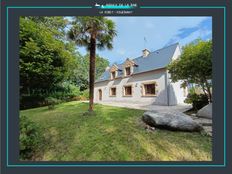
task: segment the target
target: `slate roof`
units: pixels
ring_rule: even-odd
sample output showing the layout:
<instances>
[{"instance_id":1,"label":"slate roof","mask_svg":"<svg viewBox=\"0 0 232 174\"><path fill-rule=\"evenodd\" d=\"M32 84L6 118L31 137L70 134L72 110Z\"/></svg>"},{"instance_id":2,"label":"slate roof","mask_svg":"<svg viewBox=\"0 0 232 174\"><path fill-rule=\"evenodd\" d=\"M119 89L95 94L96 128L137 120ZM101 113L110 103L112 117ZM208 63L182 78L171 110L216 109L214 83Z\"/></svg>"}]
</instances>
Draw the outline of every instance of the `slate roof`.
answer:
<instances>
[{"instance_id":1,"label":"slate roof","mask_svg":"<svg viewBox=\"0 0 232 174\"><path fill-rule=\"evenodd\" d=\"M134 59L132 59L135 63L138 66L134 66L134 69L133 74L136 74L145 72L162 68L165 68L171 61L174 53L179 44L177 43L171 45L157 50L152 52L146 57L141 56ZM106 71L105 71L99 79L94 82L99 82L103 81L110 80L110 71L108 70ZM118 68L122 71L118 71L118 75L117 78L119 77L123 77L123 65L124 63L120 64L117 64Z\"/></svg>"}]
</instances>

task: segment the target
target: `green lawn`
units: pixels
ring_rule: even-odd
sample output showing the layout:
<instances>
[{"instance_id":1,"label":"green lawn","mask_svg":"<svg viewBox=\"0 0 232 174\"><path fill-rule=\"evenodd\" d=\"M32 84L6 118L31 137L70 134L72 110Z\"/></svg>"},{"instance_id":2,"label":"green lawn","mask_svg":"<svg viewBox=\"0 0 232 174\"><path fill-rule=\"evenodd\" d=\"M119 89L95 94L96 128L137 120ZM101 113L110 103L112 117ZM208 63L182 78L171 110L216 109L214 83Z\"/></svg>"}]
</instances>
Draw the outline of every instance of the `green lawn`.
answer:
<instances>
[{"instance_id":1,"label":"green lawn","mask_svg":"<svg viewBox=\"0 0 232 174\"><path fill-rule=\"evenodd\" d=\"M76 102L77 101L60 104L56 106L54 110L49 110L45 107L20 111L20 114L28 117L42 128L42 133L46 138L42 145L44 147L39 149L34 156L34 160L76 161L144 161L151 160L155 161L160 160L164 161L168 160L201 161L207 161L212 160L212 145L211 138L197 133L177 132L162 130L157 130L153 132L149 132L145 130L141 118L144 111L140 110L106 106L96 104L95 106L96 116L85 116L82 114L88 110L88 103Z\"/></svg>"}]
</instances>

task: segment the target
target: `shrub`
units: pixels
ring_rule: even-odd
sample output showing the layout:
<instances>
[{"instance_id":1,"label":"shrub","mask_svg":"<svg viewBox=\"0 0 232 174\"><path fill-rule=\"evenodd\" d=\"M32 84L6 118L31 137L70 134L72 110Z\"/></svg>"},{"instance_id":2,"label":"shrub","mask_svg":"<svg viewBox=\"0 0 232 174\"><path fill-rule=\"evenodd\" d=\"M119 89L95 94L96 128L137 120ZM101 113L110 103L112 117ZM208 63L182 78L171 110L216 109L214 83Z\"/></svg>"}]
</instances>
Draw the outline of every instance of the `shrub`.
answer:
<instances>
[{"instance_id":1,"label":"shrub","mask_svg":"<svg viewBox=\"0 0 232 174\"><path fill-rule=\"evenodd\" d=\"M50 92L49 97L51 97L64 101L68 101L73 100L73 98L81 96L80 95L80 91L79 87L76 86L72 84L68 83L63 83L62 86L53 91Z\"/></svg>"},{"instance_id":2,"label":"shrub","mask_svg":"<svg viewBox=\"0 0 232 174\"><path fill-rule=\"evenodd\" d=\"M45 97L41 95L35 94L31 95L22 95L20 98L20 109L25 109L32 108L40 106L42 106L46 103L44 103Z\"/></svg>"},{"instance_id":3,"label":"shrub","mask_svg":"<svg viewBox=\"0 0 232 174\"><path fill-rule=\"evenodd\" d=\"M43 136L40 133L39 127L33 122L29 120L26 116L21 115L19 118L20 118L20 134L19 138L20 146L20 159L23 160L28 160L32 159L33 156L36 151L39 147L40 142L44 141L43 140Z\"/></svg>"},{"instance_id":4,"label":"shrub","mask_svg":"<svg viewBox=\"0 0 232 174\"><path fill-rule=\"evenodd\" d=\"M189 93L187 97L184 102L187 103L192 104L192 106L194 110L198 110L200 109L209 103L208 98L208 96L204 94Z\"/></svg>"},{"instance_id":5,"label":"shrub","mask_svg":"<svg viewBox=\"0 0 232 174\"><path fill-rule=\"evenodd\" d=\"M80 96L80 91L79 87L78 87L74 85L70 84L69 87L68 97L69 96L71 98L75 97Z\"/></svg>"},{"instance_id":6,"label":"shrub","mask_svg":"<svg viewBox=\"0 0 232 174\"><path fill-rule=\"evenodd\" d=\"M61 102L62 101L67 101L80 100L80 94L81 96L80 88L74 85L67 82L59 86L53 88L55 89L49 90L34 90L30 95L28 94L21 94L20 97L20 109L27 109L37 107L45 106L49 106L49 110L50 109L54 108L54 105Z\"/></svg>"},{"instance_id":7,"label":"shrub","mask_svg":"<svg viewBox=\"0 0 232 174\"><path fill-rule=\"evenodd\" d=\"M82 92L82 93L80 97L80 100L88 100L89 98L89 90L87 89L83 91Z\"/></svg>"},{"instance_id":8,"label":"shrub","mask_svg":"<svg viewBox=\"0 0 232 174\"><path fill-rule=\"evenodd\" d=\"M71 100L74 101L78 101L82 98L79 96L74 96L76 97L72 97Z\"/></svg>"},{"instance_id":9,"label":"shrub","mask_svg":"<svg viewBox=\"0 0 232 174\"><path fill-rule=\"evenodd\" d=\"M58 91L57 92L53 92L48 95L50 96L45 99L52 98L59 99L60 100L64 100L65 99L65 95L64 92Z\"/></svg>"},{"instance_id":10,"label":"shrub","mask_svg":"<svg viewBox=\"0 0 232 174\"><path fill-rule=\"evenodd\" d=\"M45 100L48 107L48 109L54 109L54 107L55 105L60 103L61 101L61 100L51 97L47 97Z\"/></svg>"}]
</instances>

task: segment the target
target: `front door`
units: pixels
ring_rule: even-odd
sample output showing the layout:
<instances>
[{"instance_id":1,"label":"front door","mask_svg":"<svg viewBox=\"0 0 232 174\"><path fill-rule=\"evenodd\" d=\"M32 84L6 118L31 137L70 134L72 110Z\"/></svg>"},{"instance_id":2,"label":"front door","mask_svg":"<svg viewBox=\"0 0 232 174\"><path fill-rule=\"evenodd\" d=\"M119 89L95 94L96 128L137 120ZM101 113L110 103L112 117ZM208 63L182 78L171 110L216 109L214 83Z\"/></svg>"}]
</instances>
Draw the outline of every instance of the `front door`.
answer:
<instances>
[{"instance_id":1,"label":"front door","mask_svg":"<svg viewBox=\"0 0 232 174\"><path fill-rule=\"evenodd\" d=\"M99 89L99 99L101 102L102 98L102 91L103 90Z\"/></svg>"}]
</instances>

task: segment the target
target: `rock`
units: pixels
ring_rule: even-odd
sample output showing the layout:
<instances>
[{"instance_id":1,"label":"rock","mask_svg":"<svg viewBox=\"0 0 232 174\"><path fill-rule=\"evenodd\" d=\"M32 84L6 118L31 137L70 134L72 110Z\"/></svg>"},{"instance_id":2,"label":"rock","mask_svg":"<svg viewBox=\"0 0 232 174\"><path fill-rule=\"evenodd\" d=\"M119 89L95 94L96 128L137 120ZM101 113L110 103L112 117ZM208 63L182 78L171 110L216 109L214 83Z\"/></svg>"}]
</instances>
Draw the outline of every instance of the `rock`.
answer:
<instances>
[{"instance_id":1,"label":"rock","mask_svg":"<svg viewBox=\"0 0 232 174\"><path fill-rule=\"evenodd\" d=\"M201 117L205 118L212 119L212 103L209 104L205 106L197 112L197 117Z\"/></svg>"},{"instance_id":2,"label":"rock","mask_svg":"<svg viewBox=\"0 0 232 174\"><path fill-rule=\"evenodd\" d=\"M142 120L147 124L154 127L167 129L172 130L189 131L191 132L196 131L200 131L203 129L201 125L196 122L190 117L184 114L179 114L181 115L169 113L163 113L151 111L148 111L143 114Z\"/></svg>"},{"instance_id":3,"label":"rock","mask_svg":"<svg viewBox=\"0 0 232 174\"><path fill-rule=\"evenodd\" d=\"M146 125L145 128L146 130L150 130L154 131L155 129L155 127L151 127L150 125Z\"/></svg>"},{"instance_id":4,"label":"rock","mask_svg":"<svg viewBox=\"0 0 232 174\"><path fill-rule=\"evenodd\" d=\"M202 118L198 117L200 118L195 119L195 121L203 126L212 126L212 119Z\"/></svg>"}]
</instances>

